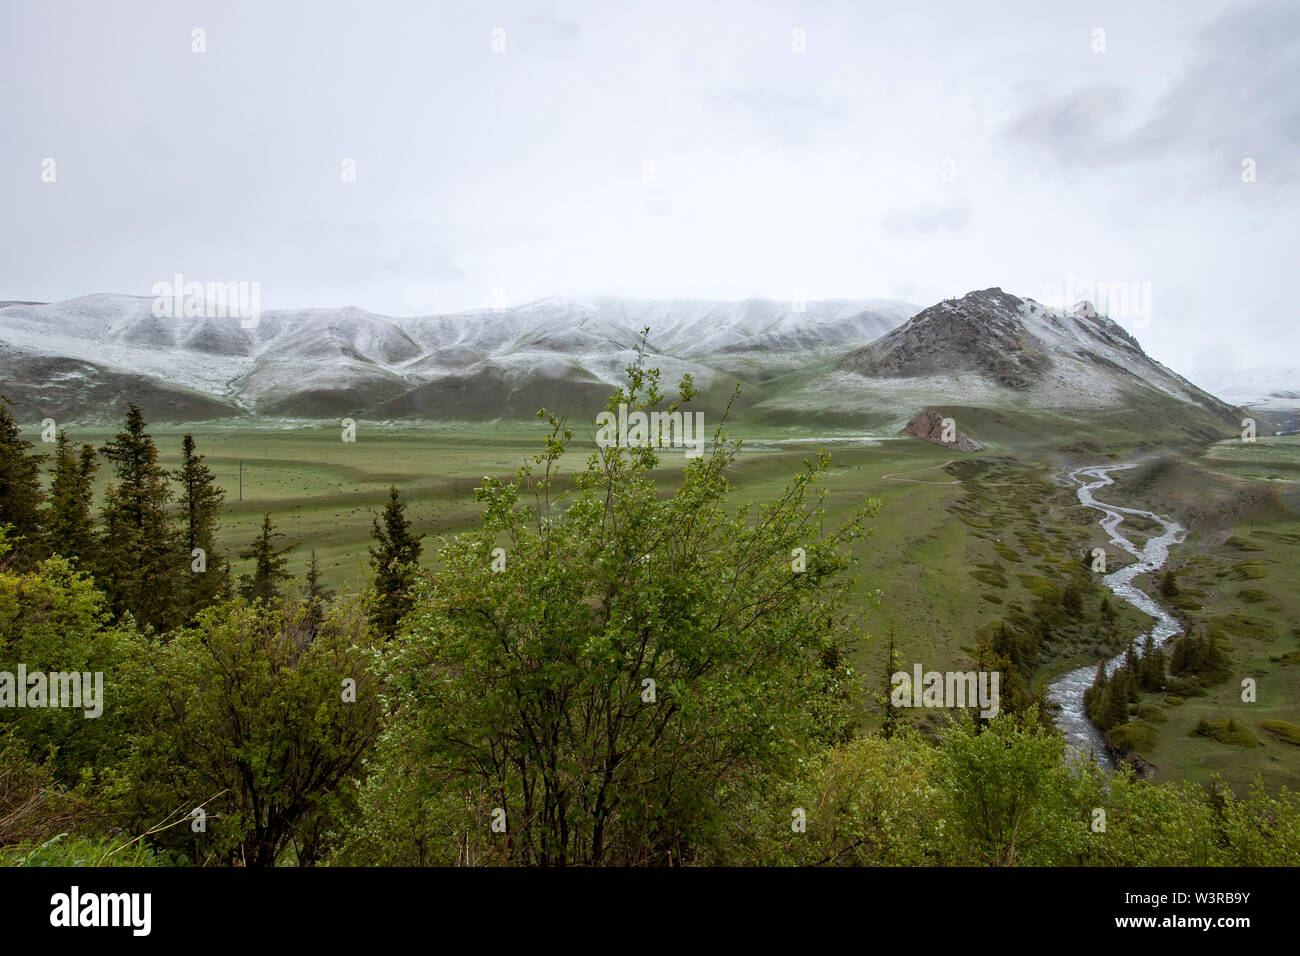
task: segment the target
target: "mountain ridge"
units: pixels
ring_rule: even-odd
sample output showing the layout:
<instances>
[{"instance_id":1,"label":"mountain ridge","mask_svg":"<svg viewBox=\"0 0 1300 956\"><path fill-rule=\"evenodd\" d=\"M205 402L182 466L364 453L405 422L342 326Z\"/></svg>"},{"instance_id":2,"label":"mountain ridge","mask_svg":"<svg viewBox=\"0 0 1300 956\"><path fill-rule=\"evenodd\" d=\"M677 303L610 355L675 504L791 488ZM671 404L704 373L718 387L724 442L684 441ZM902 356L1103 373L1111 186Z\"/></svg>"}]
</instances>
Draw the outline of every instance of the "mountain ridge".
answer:
<instances>
[{"instance_id":1,"label":"mountain ridge","mask_svg":"<svg viewBox=\"0 0 1300 956\"><path fill-rule=\"evenodd\" d=\"M1102 315L1052 309L992 287L922 308L896 300L836 299L796 304L771 300L631 299L609 296L551 297L505 309L398 318L351 307L264 311L250 329L234 318L158 318L151 298L97 294L51 304L0 303L0 392L57 418L117 418L125 401L144 395L153 418L176 421L229 418L329 419L350 415L375 419L500 420L531 418L539 406L583 416L600 408L645 339L647 357L671 386L689 372L703 392L696 407L718 414L738 381L743 389L739 413L774 421L898 428L923 410L949 405L1045 410L1054 414L1151 413L1152 421L1181 421L1205 435L1234 416L1236 410L1149 357L1130 333Z\"/></svg>"},{"instance_id":2,"label":"mountain ridge","mask_svg":"<svg viewBox=\"0 0 1300 956\"><path fill-rule=\"evenodd\" d=\"M509 308L399 319L354 308L264 311L251 329L232 318L161 318L152 314L153 298L97 294L50 304L11 303L0 307L0 378L26 402L77 415L96 412L77 392L99 393L113 380L151 379L162 403L154 413L183 420L197 404L208 415L327 418L384 404L395 413L445 417L457 408L476 417L532 416L538 399L565 400L564 388L545 388L545 382L573 381L607 393L617 384L641 341L641 328L651 327L645 348L672 381L690 371L707 392L730 392L725 379L739 379L759 393L762 381L802 367L812 357L831 357L873 339L917 311L910 303L881 299L812 301L796 313L788 303L757 299L728 302L694 299L638 300L599 296L584 299L552 297ZM454 391L479 388L490 401L453 401L451 409L439 409L426 393L441 380Z\"/></svg>"}]
</instances>

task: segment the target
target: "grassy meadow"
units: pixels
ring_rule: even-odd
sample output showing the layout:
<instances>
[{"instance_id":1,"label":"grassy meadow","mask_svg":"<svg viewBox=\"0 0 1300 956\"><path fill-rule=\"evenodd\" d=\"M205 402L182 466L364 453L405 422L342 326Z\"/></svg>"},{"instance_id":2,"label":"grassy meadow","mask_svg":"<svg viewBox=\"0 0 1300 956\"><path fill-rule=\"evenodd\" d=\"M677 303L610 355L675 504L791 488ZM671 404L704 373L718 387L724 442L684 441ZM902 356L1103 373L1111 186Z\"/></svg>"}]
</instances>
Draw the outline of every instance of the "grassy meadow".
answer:
<instances>
[{"instance_id":1,"label":"grassy meadow","mask_svg":"<svg viewBox=\"0 0 1300 956\"><path fill-rule=\"evenodd\" d=\"M873 535L856 548L860 563L854 600L868 638L853 654L875 688L884 682L887 635L892 626L903 662L935 670L967 669L978 637L1003 620L1022 620L1069 579L1082 583L1084 612L1057 629L1037 664L1035 682L1109 655L1150 622L1146 616L1111 597L1117 617L1113 635L1098 635L1098 608L1107 591L1079 568L1084 552L1107 541L1094 510L1080 507L1065 473L1071 467L1115 458L1048 450L1018 451L994 442L982 453L960 455L917 439L830 432L818 440L773 426L751 428L739 423L728 431L745 445L731 472L734 501L755 502L772 499L823 442L834 457L825 481L827 527L847 517L868 497L885 503ZM1271 786L1300 787L1300 747L1287 729L1300 724L1300 562L1300 532L1294 488L1300 476L1300 440L1263 439L1255 445L1227 442L1188 452L1143 454L1141 467L1122 476L1102 499L1175 515L1191 528L1186 541L1169 559L1184 583L1174 608L1229 639L1235 673L1256 678L1259 700L1244 704L1238 678L1196 697L1145 700L1137 749L1161 777L1204 781L1217 772L1238 790L1261 772ZM472 491L484 475L508 476L539 447L546 430L540 423L477 425L360 425L355 443L344 443L338 423L268 423L257 426L213 424L151 428L167 468L178 464L181 434L190 430L227 495L220 537L230 557L254 538L266 511L292 545L291 570L300 577L315 549L327 584L338 590L359 589L366 579L371 526L393 483L402 489L415 530L425 534L425 564L436 570L438 539L471 528L479 512ZM1228 743L1195 732L1201 722L1230 719L1249 728L1257 746ZM665 450L661 474L665 491L673 487L685 459L681 451ZM591 435L578 435L565 459L567 472L581 467L593 447ZM73 440L101 444L108 433L68 429ZM1143 523L1135 518L1124 530L1140 542ZM103 468L98 477L100 495L108 477ZM1153 595L1159 582L1139 581Z\"/></svg>"}]
</instances>

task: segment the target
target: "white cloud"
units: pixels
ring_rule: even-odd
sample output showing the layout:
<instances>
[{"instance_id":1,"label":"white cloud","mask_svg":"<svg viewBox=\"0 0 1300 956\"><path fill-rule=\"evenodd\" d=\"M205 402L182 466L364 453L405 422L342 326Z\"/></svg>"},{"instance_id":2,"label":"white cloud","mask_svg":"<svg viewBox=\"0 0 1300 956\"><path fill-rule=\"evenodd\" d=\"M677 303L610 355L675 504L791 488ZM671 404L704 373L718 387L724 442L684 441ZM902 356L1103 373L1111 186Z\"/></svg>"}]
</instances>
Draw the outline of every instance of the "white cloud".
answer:
<instances>
[{"instance_id":1,"label":"white cloud","mask_svg":"<svg viewBox=\"0 0 1300 956\"><path fill-rule=\"evenodd\" d=\"M551 294L607 293L718 297L889 296L907 288L918 303L995 285L1030 297L1067 276L1153 283L1153 317L1141 340L1168 365L1187 367L1228 341L1240 363L1261 362L1300 343L1288 295L1297 221L1295 35L1278 27L1282 4L1255 8L1198 0L1156 10L1115 1L1065 6L1025 2L897 6L886 15L856 2L703 5L677 0L655 5L505 3L491 9L410 1L372 9L335 1L304 6L184 2L53 6L6 4L0 11L0 72L9 95L0 101L0 298L59 299L96 291L140 293L171 273L262 282L265 308L350 304L395 315L486 306L495 287L519 301ZM1237 154L1258 159L1258 182L1240 183ZM41 158L57 158L58 183L40 182ZM190 52L190 29L206 28L208 53ZM356 158L357 182L340 182L342 158ZM1107 29L1107 53L1089 49L1095 26ZM807 53L791 51L793 28L805 30ZM492 53L493 29L506 30L506 53Z\"/></svg>"}]
</instances>

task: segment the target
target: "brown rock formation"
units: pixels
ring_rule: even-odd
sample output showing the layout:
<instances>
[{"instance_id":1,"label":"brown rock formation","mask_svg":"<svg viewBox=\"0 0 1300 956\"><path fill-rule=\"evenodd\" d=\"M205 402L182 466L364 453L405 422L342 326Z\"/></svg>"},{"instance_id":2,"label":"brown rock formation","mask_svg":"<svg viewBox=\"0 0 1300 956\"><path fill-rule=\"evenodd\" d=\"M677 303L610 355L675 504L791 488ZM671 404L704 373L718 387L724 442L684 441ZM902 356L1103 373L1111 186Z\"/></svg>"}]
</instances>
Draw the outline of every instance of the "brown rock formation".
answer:
<instances>
[{"instance_id":1,"label":"brown rock formation","mask_svg":"<svg viewBox=\"0 0 1300 956\"><path fill-rule=\"evenodd\" d=\"M903 427L902 434L923 439L946 448L963 452L983 451L983 445L964 434L956 431L953 442L943 441L943 416L933 411L924 411L917 415Z\"/></svg>"}]
</instances>

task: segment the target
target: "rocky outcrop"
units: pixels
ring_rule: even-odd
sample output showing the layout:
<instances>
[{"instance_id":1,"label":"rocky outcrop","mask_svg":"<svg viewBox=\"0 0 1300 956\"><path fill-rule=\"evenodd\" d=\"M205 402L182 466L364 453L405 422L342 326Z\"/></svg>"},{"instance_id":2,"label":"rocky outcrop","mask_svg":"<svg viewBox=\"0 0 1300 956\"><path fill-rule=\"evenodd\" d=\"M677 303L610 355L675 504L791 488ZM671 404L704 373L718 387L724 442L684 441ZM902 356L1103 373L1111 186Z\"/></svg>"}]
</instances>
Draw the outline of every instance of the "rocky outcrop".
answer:
<instances>
[{"instance_id":1,"label":"rocky outcrop","mask_svg":"<svg viewBox=\"0 0 1300 956\"><path fill-rule=\"evenodd\" d=\"M849 355L840 366L845 370L871 376L910 378L966 372L974 373L1003 388L1020 391L1033 387L1053 366L1042 345L1025 326L1026 302L995 288L971 293L959 300L947 300L925 310L865 348Z\"/></svg>"},{"instance_id":2,"label":"rocky outcrop","mask_svg":"<svg viewBox=\"0 0 1300 956\"><path fill-rule=\"evenodd\" d=\"M971 452L984 450L982 444L952 428L950 435L952 441L945 441L944 417L935 411L924 411L916 416L903 427L902 434L923 439L954 451Z\"/></svg>"}]
</instances>

